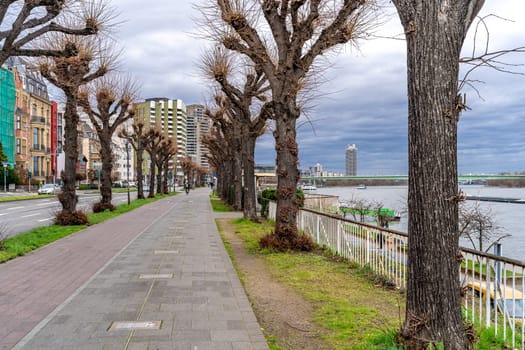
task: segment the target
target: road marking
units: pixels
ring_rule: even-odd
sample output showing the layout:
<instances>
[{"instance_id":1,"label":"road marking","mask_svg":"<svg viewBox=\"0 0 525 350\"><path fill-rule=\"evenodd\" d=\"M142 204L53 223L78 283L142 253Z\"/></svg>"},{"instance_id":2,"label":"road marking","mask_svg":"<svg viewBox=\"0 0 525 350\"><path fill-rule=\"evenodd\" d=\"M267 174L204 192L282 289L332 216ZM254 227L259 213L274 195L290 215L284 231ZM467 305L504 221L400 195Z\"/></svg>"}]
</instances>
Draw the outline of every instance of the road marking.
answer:
<instances>
[{"instance_id":1,"label":"road marking","mask_svg":"<svg viewBox=\"0 0 525 350\"><path fill-rule=\"evenodd\" d=\"M46 218L48 219L44 219L38 220L38 222L42 222L51 220L54 218Z\"/></svg>"},{"instance_id":2,"label":"road marking","mask_svg":"<svg viewBox=\"0 0 525 350\"><path fill-rule=\"evenodd\" d=\"M0 214L0 216L8 215L6 214L8 213L4 213Z\"/></svg>"},{"instance_id":3,"label":"road marking","mask_svg":"<svg viewBox=\"0 0 525 350\"><path fill-rule=\"evenodd\" d=\"M23 206L19 207L14 207L8 208L5 210L13 210L26 208Z\"/></svg>"},{"instance_id":4,"label":"road marking","mask_svg":"<svg viewBox=\"0 0 525 350\"><path fill-rule=\"evenodd\" d=\"M34 213L36 214L24 215L26 216L21 216L21 218L25 218L34 216L41 215L38 213Z\"/></svg>"},{"instance_id":5,"label":"road marking","mask_svg":"<svg viewBox=\"0 0 525 350\"><path fill-rule=\"evenodd\" d=\"M52 204L50 201L47 201L44 203L35 204L38 206L42 206Z\"/></svg>"}]
</instances>

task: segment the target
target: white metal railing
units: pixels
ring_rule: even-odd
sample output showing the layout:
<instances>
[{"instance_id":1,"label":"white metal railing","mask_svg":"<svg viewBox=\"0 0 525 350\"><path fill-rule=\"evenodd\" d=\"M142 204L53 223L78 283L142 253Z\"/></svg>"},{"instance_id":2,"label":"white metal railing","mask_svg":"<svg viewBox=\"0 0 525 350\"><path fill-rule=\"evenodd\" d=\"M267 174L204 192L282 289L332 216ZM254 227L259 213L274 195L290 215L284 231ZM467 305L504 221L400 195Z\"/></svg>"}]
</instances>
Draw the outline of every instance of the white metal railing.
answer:
<instances>
[{"instance_id":1,"label":"white metal railing","mask_svg":"<svg viewBox=\"0 0 525 350\"><path fill-rule=\"evenodd\" d=\"M501 333L513 349L525 350L525 263L518 261L466 248L461 248L464 260L460 267L461 283L465 291L464 304L465 318L476 325L487 327L493 326L496 335ZM401 289L406 288L408 234L349 220L333 215L302 208L298 211L297 221L298 229L312 237L317 244L325 246L337 254L363 267L367 267L390 283ZM270 200L268 218L275 220L276 210L276 203Z\"/></svg>"}]
</instances>

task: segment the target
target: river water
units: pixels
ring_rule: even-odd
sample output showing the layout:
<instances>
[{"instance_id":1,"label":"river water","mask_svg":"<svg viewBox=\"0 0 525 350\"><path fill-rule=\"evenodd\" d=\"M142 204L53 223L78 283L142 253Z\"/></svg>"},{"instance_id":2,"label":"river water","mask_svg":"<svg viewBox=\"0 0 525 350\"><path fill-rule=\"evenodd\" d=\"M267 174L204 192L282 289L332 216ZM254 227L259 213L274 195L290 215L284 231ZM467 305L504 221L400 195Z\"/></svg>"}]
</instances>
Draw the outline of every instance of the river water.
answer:
<instances>
[{"instance_id":1,"label":"river water","mask_svg":"<svg viewBox=\"0 0 525 350\"><path fill-rule=\"evenodd\" d=\"M497 226L501 227L501 233L512 235L502 240L502 255L506 257L522 261L525 261L525 229L523 224L524 218L525 204L500 203L492 202L479 202L481 208L485 210L490 209L494 217L494 221ZM395 210L399 212L406 212L407 190L407 186L371 186L364 189L358 189L354 187L328 187L318 188L315 193L339 196L339 201L350 201L353 199L362 199L382 203L384 207ZM468 185L461 187L462 191L471 196L480 196L514 198L521 198L525 199L525 188L508 188ZM391 223L390 228L398 231L407 232L407 214L403 213L399 222ZM466 240L462 240L461 245L465 247L472 247Z\"/></svg>"}]
</instances>

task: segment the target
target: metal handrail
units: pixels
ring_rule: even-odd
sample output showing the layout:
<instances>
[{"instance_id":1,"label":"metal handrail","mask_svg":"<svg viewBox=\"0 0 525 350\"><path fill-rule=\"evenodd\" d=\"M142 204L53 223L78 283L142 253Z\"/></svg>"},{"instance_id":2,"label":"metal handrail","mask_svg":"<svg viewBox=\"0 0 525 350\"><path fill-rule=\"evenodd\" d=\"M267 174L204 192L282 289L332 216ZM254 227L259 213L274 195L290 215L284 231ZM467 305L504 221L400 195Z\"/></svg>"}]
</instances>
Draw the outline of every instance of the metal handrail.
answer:
<instances>
[{"instance_id":1,"label":"metal handrail","mask_svg":"<svg viewBox=\"0 0 525 350\"><path fill-rule=\"evenodd\" d=\"M468 248L460 247L464 260L460 267L461 286L466 290L463 307L466 317L470 322L485 327L493 326L496 336L500 331L513 348L525 349L525 262ZM300 208L297 217L297 226L302 233L311 236L316 243L326 247L335 253L363 267L367 267L391 284L400 289L406 289L408 254L408 235L405 233L343 218L333 214L319 212L311 209ZM276 203L270 200L268 214L269 218L275 220L276 214Z\"/></svg>"}]
</instances>

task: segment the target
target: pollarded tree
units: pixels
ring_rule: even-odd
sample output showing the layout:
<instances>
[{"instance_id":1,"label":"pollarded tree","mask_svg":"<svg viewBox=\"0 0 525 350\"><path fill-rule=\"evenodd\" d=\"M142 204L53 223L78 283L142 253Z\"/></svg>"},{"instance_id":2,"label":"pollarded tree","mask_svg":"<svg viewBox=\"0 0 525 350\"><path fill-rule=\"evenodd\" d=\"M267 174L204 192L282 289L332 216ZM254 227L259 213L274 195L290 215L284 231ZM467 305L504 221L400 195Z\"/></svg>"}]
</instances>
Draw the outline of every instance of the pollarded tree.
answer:
<instances>
[{"instance_id":1,"label":"pollarded tree","mask_svg":"<svg viewBox=\"0 0 525 350\"><path fill-rule=\"evenodd\" d=\"M205 28L215 41L219 42L229 49L240 53L251 59L264 72L271 88L272 100L267 102L275 123L274 137L277 160L278 193L275 237L281 247L293 247L298 237L296 221L299 203L295 193L300 174L298 170L298 146L296 140L296 122L302 113L298 98L317 58L336 46L350 42L356 43L370 28L374 2L365 0L319 0L281 1L267 0L257 1L217 0L215 5L202 6Z\"/></svg>"},{"instance_id":2,"label":"pollarded tree","mask_svg":"<svg viewBox=\"0 0 525 350\"><path fill-rule=\"evenodd\" d=\"M241 149L240 151L242 168L242 206L244 218L256 220L256 204L255 181L255 147L257 138L264 133L266 126L266 121L269 116L266 109L261 108L257 109L255 105L256 100L265 102L267 98L266 92L270 89L261 67L251 67L249 62L239 65L246 67L244 72L235 75L234 67L238 64L232 56L221 47L217 47L202 58L202 69L204 74L218 83L222 91L229 101L228 106L231 115L234 120L235 134L239 137ZM240 83L235 81L241 77Z\"/></svg>"},{"instance_id":3,"label":"pollarded tree","mask_svg":"<svg viewBox=\"0 0 525 350\"><path fill-rule=\"evenodd\" d=\"M65 123L65 130L64 134L65 168L63 179L63 192L59 197L64 212L69 213L76 211L76 205L78 201L75 190L75 183L76 165L78 157L78 135L77 128L79 121L78 106L81 87L106 74L112 69L116 58L108 46L98 38L92 37L79 37L64 35L49 41L49 47L56 45L60 47L68 45L77 49L66 57L54 57L43 59L39 62L39 71L51 83L63 91L66 101L64 117Z\"/></svg>"},{"instance_id":4,"label":"pollarded tree","mask_svg":"<svg viewBox=\"0 0 525 350\"><path fill-rule=\"evenodd\" d=\"M62 42L63 45L54 47L40 46L36 42L46 35L59 33L82 36L96 34L107 25L112 16L108 16L108 8L105 1L95 0L26 0L20 1L11 0L0 2L0 22L2 30L0 30L0 64L3 64L10 56L29 56L33 57L40 56L69 56L75 51L70 42Z\"/></svg>"},{"instance_id":5,"label":"pollarded tree","mask_svg":"<svg viewBox=\"0 0 525 350\"><path fill-rule=\"evenodd\" d=\"M458 0L454 1L436 0L393 0L404 28L407 47L409 145L409 175L408 208L410 218L408 228L409 239L406 319L402 332L409 349L421 349L432 343L442 342L446 349L466 349L470 347L461 312L461 294L459 274L459 265L462 259L459 249L458 203L463 197L458 193L457 158L457 126L460 113L465 107L459 97L458 82L460 54L468 29L482 7L484 0Z\"/></svg>"},{"instance_id":6,"label":"pollarded tree","mask_svg":"<svg viewBox=\"0 0 525 350\"><path fill-rule=\"evenodd\" d=\"M150 166L149 191L148 198L153 198L155 195L156 173L157 166L158 162L158 154L159 148L165 137L162 131L158 128L154 127L147 130L145 134L145 139L144 146L146 150L150 156Z\"/></svg>"},{"instance_id":7,"label":"pollarded tree","mask_svg":"<svg viewBox=\"0 0 525 350\"><path fill-rule=\"evenodd\" d=\"M125 122L134 117L134 111L132 107L132 103L137 97L137 87L134 81L130 78L117 74L103 76L93 81L88 88L81 92L79 96L79 105L88 116L96 131L100 141L102 166L100 175L101 185L101 201L94 208L95 212L114 208L111 202L112 198L112 182L111 177L114 159L112 149L112 138L116 130Z\"/></svg>"},{"instance_id":8,"label":"pollarded tree","mask_svg":"<svg viewBox=\"0 0 525 350\"><path fill-rule=\"evenodd\" d=\"M136 119L132 125L132 132L124 128L119 131L119 137L126 139L133 148L135 152L136 157L136 161L135 166L137 177L137 199L145 199L144 194L143 167L143 159L145 150L146 134L144 122L136 121Z\"/></svg>"},{"instance_id":9,"label":"pollarded tree","mask_svg":"<svg viewBox=\"0 0 525 350\"><path fill-rule=\"evenodd\" d=\"M217 181L216 193L223 199L227 198L225 194L225 188L227 188L226 180L229 178L228 173L229 166L228 165L231 158L231 152L228 146L228 143L220 129L220 124L213 122L213 123L208 134L202 136L201 141L208 148L209 153L206 155L210 163L215 169L218 176ZM222 112L220 111L212 111L207 109L205 113L212 121L215 117L215 114Z\"/></svg>"},{"instance_id":10,"label":"pollarded tree","mask_svg":"<svg viewBox=\"0 0 525 350\"><path fill-rule=\"evenodd\" d=\"M178 150L176 143L174 142L172 138L166 138L161 144L159 150L158 158L159 164L159 172L162 170L161 189L159 193L169 194L168 181L170 175L169 171L170 161L172 161L172 164L176 164L176 157ZM173 160L175 156L175 161ZM173 173L171 175L173 178Z\"/></svg>"}]
</instances>

